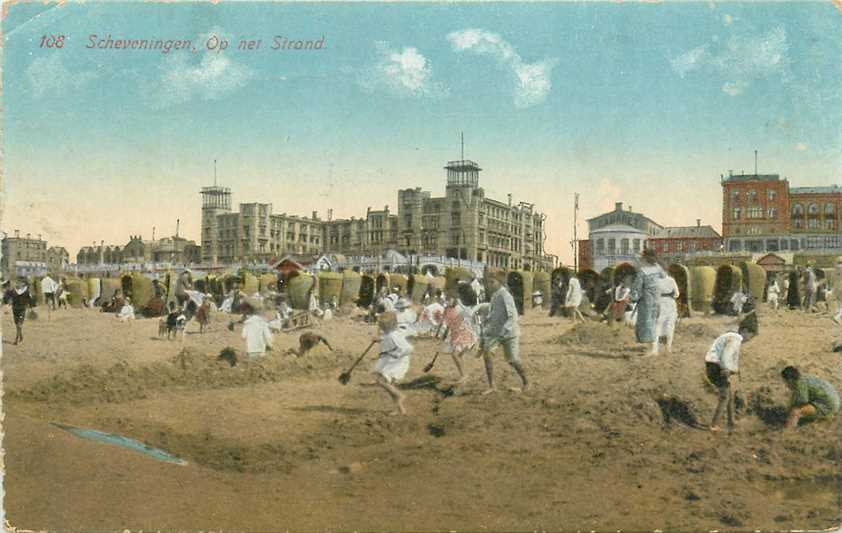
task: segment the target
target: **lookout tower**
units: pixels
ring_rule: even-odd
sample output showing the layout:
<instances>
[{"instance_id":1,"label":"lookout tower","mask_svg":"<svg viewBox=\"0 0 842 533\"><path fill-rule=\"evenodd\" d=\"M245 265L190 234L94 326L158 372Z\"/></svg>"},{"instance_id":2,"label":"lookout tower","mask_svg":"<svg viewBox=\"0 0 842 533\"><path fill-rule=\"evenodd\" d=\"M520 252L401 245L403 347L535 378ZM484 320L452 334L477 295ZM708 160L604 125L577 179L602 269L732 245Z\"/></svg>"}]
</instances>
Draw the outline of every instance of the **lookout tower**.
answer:
<instances>
[{"instance_id":1,"label":"lookout tower","mask_svg":"<svg viewBox=\"0 0 842 533\"><path fill-rule=\"evenodd\" d=\"M202 204L202 263L216 265L219 257L219 244L218 215L231 212L231 192L230 188L217 185L216 166L216 160L214 160L214 185L201 188Z\"/></svg>"}]
</instances>

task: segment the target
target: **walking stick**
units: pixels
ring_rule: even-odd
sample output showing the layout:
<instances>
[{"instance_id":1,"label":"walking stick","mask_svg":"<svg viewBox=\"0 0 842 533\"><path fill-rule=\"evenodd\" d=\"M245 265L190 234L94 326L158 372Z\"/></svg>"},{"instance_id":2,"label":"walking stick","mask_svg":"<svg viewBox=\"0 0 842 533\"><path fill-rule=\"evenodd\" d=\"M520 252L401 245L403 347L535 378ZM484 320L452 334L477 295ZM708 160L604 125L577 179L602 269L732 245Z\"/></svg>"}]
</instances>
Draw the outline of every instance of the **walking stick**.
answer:
<instances>
[{"instance_id":1,"label":"walking stick","mask_svg":"<svg viewBox=\"0 0 842 533\"><path fill-rule=\"evenodd\" d=\"M362 354L353 364L349 369L341 374L338 379L341 384L345 385L349 382L351 377L351 373L354 369L363 359L374 345L379 341L373 340L370 344Z\"/></svg>"}]
</instances>

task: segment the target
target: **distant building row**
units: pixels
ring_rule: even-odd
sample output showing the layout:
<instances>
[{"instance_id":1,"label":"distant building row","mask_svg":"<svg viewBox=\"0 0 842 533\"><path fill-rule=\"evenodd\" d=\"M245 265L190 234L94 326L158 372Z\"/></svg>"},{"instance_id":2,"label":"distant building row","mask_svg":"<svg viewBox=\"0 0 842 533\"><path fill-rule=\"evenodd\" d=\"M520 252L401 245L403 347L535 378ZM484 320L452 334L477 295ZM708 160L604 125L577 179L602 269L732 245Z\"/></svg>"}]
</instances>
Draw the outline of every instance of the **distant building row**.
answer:
<instances>
[{"instance_id":1,"label":"distant building row","mask_svg":"<svg viewBox=\"0 0 842 533\"><path fill-rule=\"evenodd\" d=\"M56 272L64 270L69 261L69 254L65 248L59 246L47 247L47 241L42 239L40 234L35 237L28 233L22 237L19 230L15 230L13 235L3 237L0 264L0 269L4 279L17 276L42 275L47 272Z\"/></svg>"},{"instance_id":2,"label":"distant building row","mask_svg":"<svg viewBox=\"0 0 842 533\"><path fill-rule=\"evenodd\" d=\"M445 196L435 197L419 188L399 190L397 211L368 209L364 218L333 219L331 209L326 220L321 220L314 211L310 218L272 213L272 203L240 203L238 212L232 211L231 190L227 187L215 186L202 188L202 263L206 265L260 262L290 254L308 254L331 253L353 256L381 256L388 250L395 250L405 255L433 255L481 262L493 267L534 270L552 268L552 258L544 254L545 216L535 210L533 205L523 202L513 205L511 199L502 202L487 198L479 183L479 166L474 161L460 160L446 164L447 178Z\"/></svg>"},{"instance_id":3,"label":"distant building row","mask_svg":"<svg viewBox=\"0 0 842 533\"><path fill-rule=\"evenodd\" d=\"M114 265L130 263L154 263L189 264L198 263L201 258L201 251L199 246L193 241L176 235L155 240L145 240L138 236L133 235L125 246L105 245L103 240L98 246L95 242L90 246L83 246L76 255L76 264L81 266L102 265Z\"/></svg>"}]
</instances>

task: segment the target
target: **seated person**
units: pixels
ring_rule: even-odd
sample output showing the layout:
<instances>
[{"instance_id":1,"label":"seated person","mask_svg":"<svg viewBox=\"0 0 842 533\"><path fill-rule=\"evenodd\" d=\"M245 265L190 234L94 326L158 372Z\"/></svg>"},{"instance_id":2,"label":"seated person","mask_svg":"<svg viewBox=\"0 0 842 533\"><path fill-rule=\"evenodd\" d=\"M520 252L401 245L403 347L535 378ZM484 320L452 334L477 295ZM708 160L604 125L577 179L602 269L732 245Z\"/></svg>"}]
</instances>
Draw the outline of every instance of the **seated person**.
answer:
<instances>
[{"instance_id":1,"label":"seated person","mask_svg":"<svg viewBox=\"0 0 842 533\"><path fill-rule=\"evenodd\" d=\"M837 392L830 383L817 377L809 375L802 375L796 367L789 366L782 370L781 376L792 393L789 409L789 417L786 423L785 428L795 428L801 420L808 422L820 420L830 420L840 410L840 400Z\"/></svg>"}]
</instances>

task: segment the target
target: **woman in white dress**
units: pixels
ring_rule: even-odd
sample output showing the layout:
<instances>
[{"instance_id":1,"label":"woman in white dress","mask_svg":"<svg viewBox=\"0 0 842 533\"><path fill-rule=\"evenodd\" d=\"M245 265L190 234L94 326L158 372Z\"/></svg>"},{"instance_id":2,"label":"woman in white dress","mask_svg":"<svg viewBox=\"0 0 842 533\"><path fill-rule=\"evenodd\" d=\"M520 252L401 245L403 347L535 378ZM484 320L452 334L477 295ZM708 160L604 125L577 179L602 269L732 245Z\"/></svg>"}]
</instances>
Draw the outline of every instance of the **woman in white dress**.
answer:
<instances>
[{"instance_id":1,"label":"woman in white dress","mask_svg":"<svg viewBox=\"0 0 842 533\"><path fill-rule=\"evenodd\" d=\"M584 318L579 309L580 304L581 306L583 293L580 283L575 275L570 277L565 302L565 306L570 314L574 323L574 324L578 321L584 322Z\"/></svg>"},{"instance_id":2,"label":"woman in white dress","mask_svg":"<svg viewBox=\"0 0 842 533\"><path fill-rule=\"evenodd\" d=\"M676 282L672 276L668 275L658 281L659 296L657 301L658 305L658 313L656 323L655 339L652 348L652 354L655 355L659 352L660 337L666 337L666 349L667 353L671 353L671 348L673 340L675 328L678 316L677 309L677 300L679 296L679 289Z\"/></svg>"}]
</instances>

